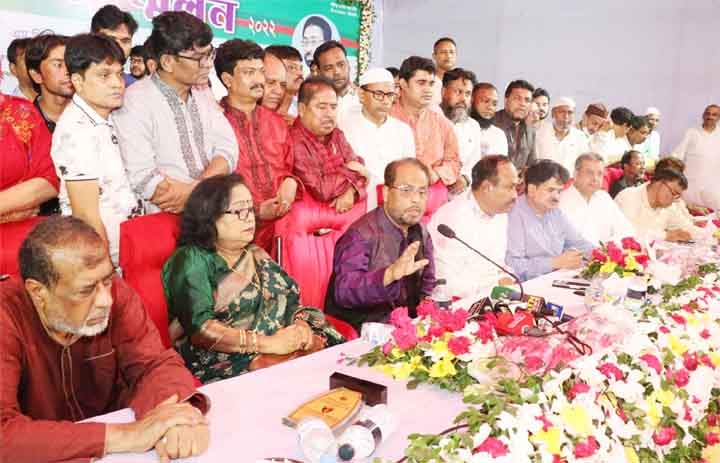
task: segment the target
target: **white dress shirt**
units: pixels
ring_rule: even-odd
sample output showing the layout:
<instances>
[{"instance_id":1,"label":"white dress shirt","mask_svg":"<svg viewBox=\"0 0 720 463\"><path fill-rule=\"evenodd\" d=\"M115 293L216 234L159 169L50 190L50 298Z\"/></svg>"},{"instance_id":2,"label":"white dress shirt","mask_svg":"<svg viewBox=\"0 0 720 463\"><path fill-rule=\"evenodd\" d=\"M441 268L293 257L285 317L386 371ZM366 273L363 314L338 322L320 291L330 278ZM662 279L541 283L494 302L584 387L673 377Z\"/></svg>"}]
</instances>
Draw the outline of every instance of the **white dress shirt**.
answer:
<instances>
[{"instance_id":1,"label":"white dress shirt","mask_svg":"<svg viewBox=\"0 0 720 463\"><path fill-rule=\"evenodd\" d=\"M656 164L660 157L660 134L656 131L652 131L643 143L632 147L643 154L646 166L650 167Z\"/></svg>"},{"instance_id":2,"label":"white dress shirt","mask_svg":"<svg viewBox=\"0 0 720 463\"><path fill-rule=\"evenodd\" d=\"M678 214L674 205L664 208L652 208L649 202L647 191L648 183L639 186L626 188L617 195L615 200L621 210L633 225L640 238L649 242L655 240L665 240L667 230L682 229L689 232L696 239L704 235L703 229L695 226L687 215Z\"/></svg>"},{"instance_id":3,"label":"white dress shirt","mask_svg":"<svg viewBox=\"0 0 720 463\"><path fill-rule=\"evenodd\" d=\"M570 172L574 171L575 161L579 155L589 152L589 145L587 136L581 131L571 126L567 135L561 141L557 138L553 124L549 122L544 124L537 132L535 143L535 150L538 159L551 159L561 164Z\"/></svg>"},{"instance_id":4,"label":"white dress shirt","mask_svg":"<svg viewBox=\"0 0 720 463\"><path fill-rule=\"evenodd\" d=\"M227 162L231 172L237 165L238 147L233 130L218 104L206 93L190 92L187 101L182 101L174 90L162 81L156 73L135 83L126 91L123 107L112 113L130 183L137 195L146 201L146 207L149 212L159 211L158 207L149 202L159 184L166 176L187 183L199 178L215 156L222 156Z\"/></svg>"},{"instance_id":5,"label":"white dress shirt","mask_svg":"<svg viewBox=\"0 0 720 463\"><path fill-rule=\"evenodd\" d=\"M494 125L491 124L487 129L480 128L480 144L481 156L492 155L499 155L508 156L508 143L507 138L503 130Z\"/></svg>"},{"instance_id":6,"label":"white dress shirt","mask_svg":"<svg viewBox=\"0 0 720 463\"><path fill-rule=\"evenodd\" d=\"M688 180L688 188L683 196L688 203L708 207L716 210L720 209L720 184L716 178L720 170L720 129L716 128L713 132L708 132L701 127L688 129L683 139L679 145L673 152L673 156L683 160L686 165L685 174Z\"/></svg>"},{"instance_id":7,"label":"white dress shirt","mask_svg":"<svg viewBox=\"0 0 720 463\"><path fill-rule=\"evenodd\" d=\"M362 157L371 176L367 187L368 198L367 202L368 210L374 209L377 205L376 187L384 183L384 175L385 167L392 161L406 157L415 157L415 148L413 132L410 126L392 116L388 116L384 123L379 126L367 119L362 112L362 108L355 108L355 110L347 112L340 122L339 126L353 150L358 156Z\"/></svg>"},{"instance_id":8,"label":"white dress shirt","mask_svg":"<svg viewBox=\"0 0 720 463\"><path fill-rule=\"evenodd\" d=\"M480 125L473 119L469 117L461 122L453 124L454 131L458 140L459 155L462 165L461 170L461 174L467 176L468 179L471 179L471 175L472 167L479 161L482 156L480 141Z\"/></svg>"},{"instance_id":9,"label":"white dress shirt","mask_svg":"<svg viewBox=\"0 0 720 463\"><path fill-rule=\"evenodd\" d=\"M571 186L562 192L559 207L571 223L582 235L585 239L597 246L600 242L606 243L611 240L618 241L623 238L636 235L633 226L607 192L601 189L595 192L588 202L575 187Z\"/></svg>"},{"instance_id":10,"label":"white dress shirt","mask_svg":"<svg viewBox=\"0 0 720 463\"><path fill-rule=\"evenodd\" d=\"M343 119L348 115L355 112L361 108L361 104L357 92L357 88L351 85L348 89L345 95L341 96L338 95L337 116L338 127L342 123Z\"/></svg>"},{"instance_id":11,"label":"white dress shirt","mask_svg":"<svg viewBox=\"0 0 720 463\"><path fill-rule=\"evenodd\" d=\"M457 241L442 236L437 230L438 224L445 224L455 231L457 236L499 264L505 266L505 256L507 245L507 230L508 218L507 214L488 215L479 206L470 189L439 208L433 215L428 227L433 242L436 279L445 279L447 283L447 291L449 295L463 298L473 296L481 297L489 294L493 287L497 285L499 280L507 276L494 266Z\"/></svg>"},{"instance_id":12,"label":"white dress shirt","mask_svg":"<svg viewBox=\"0 0 720 463\"><path fill-rule=\"evenodd\" d=\"M607 131L598 131L589 138L589 150L602 156L607 164L611 164L620 161L625 152L633 148L626 136L622 137L616 137L612 129Z\"/></svg>"},{"instance_id":13,"label":"white dress shirt","mask_svg":"<svg viewBox=\"0 0 720 463\"><path fill-rule=\"evenodd\" d=\"M53 136L51 153L57 174L61 181L59 199L62 215L72 215L72 209L67 190L67 182L97 180L99 191L98 204L100 217L106 230L111 258L116 265L119 263L119 246L120 224L132 215L140 213L142 208L137 198L130 187L121 155L115 128L110 120L104 119L76 93L59 118Z\"/></svg>"}]
</instances>

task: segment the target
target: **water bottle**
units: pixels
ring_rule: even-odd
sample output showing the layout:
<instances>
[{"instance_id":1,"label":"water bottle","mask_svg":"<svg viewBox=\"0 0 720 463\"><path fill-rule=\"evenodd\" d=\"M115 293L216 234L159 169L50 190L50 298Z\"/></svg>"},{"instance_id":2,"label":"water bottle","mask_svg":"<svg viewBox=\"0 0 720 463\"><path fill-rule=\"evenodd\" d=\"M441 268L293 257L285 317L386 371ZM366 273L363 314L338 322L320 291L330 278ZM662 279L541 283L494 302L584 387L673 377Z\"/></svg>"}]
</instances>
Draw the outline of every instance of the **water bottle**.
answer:
<instances>
[{"instance_id":1,"label":"water bottle","mask_svg":"<svg viewBox=\"0 0 720 463\"><path fill-rule=\"evenodd\" d=\"M332 431L328 425L321 419L316 417L308 417L303 419L298 423L297 427L299 443L302 453L309 463L336 463L337 443Z\"/></svg>"},{"instance_id":2,"label":"water bottle","mask_svg":"<svg viewBox=\"0 0 720 463\"><path fill-rule=\"evenodd\" d=\"M447 292L447 283L445 279L437 279L436 282L435 287L432 294L432 298L439 307L446 309L450 307L452 302L450 297Z\"/></svg>"},{"instance_id":3,"label":"water bottle","mask_svg":"<svg viewBox=\"0 0 720 463\"><path fill-rule=\"evenodd\" d=\"M340 461L349 461L354 459L361 460L372 455L383 440L388 438L394 432L395 426L395 422L393 417L386 405L379 404L364 411L360 419L348 427L343 433L338 440L339 445L338 454Z\"/></svg>"},{"instance_id":4,"label":"water bottle","mask_svg":"<svg viewBox=\"0 0 720 463\"><path fill-rule=\"evenodd\" d=\"M647 289L647 281L644 276L635 276L630 278L627 293L624 304L627 309L638 313L646 301Z\"/></svg>"}]
</instances>

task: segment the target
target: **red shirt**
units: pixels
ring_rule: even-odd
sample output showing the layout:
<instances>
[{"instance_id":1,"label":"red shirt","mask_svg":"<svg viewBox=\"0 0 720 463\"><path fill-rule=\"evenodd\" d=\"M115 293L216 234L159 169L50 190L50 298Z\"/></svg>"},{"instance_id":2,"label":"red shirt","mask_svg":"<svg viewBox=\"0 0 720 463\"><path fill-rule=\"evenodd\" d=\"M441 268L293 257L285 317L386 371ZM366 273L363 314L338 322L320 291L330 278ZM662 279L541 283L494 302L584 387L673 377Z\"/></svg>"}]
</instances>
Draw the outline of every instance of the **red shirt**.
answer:
<instances>
[{"instance_id":1,"label":"red shirt","mask_svg":"<svg viewBox=\"0 0 720 463\"><path fill-rule=\"evenodd\" d=\"M139 420L161 402L176 393L182 399L193 398L205 403L203 395L196 396L193 378L176 351L163 348L158 332L146 313L137 295L118 277L113 282L113 302L108 328L98 336L81 338L69 346L62 346L49 337L21 281L15 278L0 283L0 411L0 460L15 463L98 458L104 456L106 425L102 423L72 423L81 420L130 406Z\"/></svg>"},{"instance_id":2,"label":"red shirt","mask_svg":"<svg viewBox=\"0 0 720 463\"><path fill-rule=\"evenodd\" d=\"M46 179L57 191L59 187L59 181L50 154L50 150L52 137L46 126L42 117L32 103L21 98L0 94L0 145L2 152L0 159L0 190L4 190L19 183L38 177Z\"/></svg>"}]
</instances>

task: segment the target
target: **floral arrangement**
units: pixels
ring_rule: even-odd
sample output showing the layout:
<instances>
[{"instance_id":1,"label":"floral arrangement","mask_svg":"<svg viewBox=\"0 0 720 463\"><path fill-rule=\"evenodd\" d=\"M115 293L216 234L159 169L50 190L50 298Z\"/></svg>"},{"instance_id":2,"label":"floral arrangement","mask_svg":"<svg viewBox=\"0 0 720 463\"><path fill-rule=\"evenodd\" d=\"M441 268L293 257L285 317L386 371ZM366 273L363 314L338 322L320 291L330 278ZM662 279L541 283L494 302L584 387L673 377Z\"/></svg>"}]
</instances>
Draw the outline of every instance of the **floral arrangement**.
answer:
<instances>
[{"instance_id":1,"label":"floral arrangement","mask_svg":"<svg viewBox=\"0 0 720 463\"><path fill-rule=\"evenodd\" d=\"M584 278L591 278L599 273L604 274L610 274L615 273L620 277L624 277L643 273L647 267L649 259L648 253L644 252L642 246L633 237L626 237L621 240L621 245L619 246L613 241L606 243L601 243L601 247L592 251L590 260L583 272Z\"/></svg>"},{"instance_id":2,"label":"floral arrangement","mask_svg":"<svg viewBox=\"0 0 720 463\"><path fill-rule=\"evenodd\" d=\"M430 383L451 391L461 392L469 385L485 379L485 374L488 370L486 362L496 361L490 366L496 367L499 361L496 357L494 321L492 314L482 320L471 320L466 309L446 310L439 308L433 301L425 300L417 308L417 317L413 319L409 317L407 307L396 308L391 314L390 322L393 327L390 340L357 359L350 359L349 362L370 366L397 379L408 379L408 388L413 388L420 383Z\"/></svg>"},{"instance_id":3,"label":"floral arrangement","mask_svg":"<svg viewBox=\"0 0 720 463\"><path fill-rule=\"evenodd\" d=\"M694 276L685 280L681 290L672 291L667 288L655 297L655 305L646 308L631 332L617 345L574 360L568 366L551 371L546 374L504 378L494 382L479 382L464 387L464 400L471 406L456 419L457 426L442 435L411 435L406 454L409 463L511 462L515 463L606 462L648 463L653 462L720 462L720 288L716 265L706 265ZM451 337L464 331L459 329L452 331ZM390 356L397 340L391 342Z\"/></svg>"}]
</instances>

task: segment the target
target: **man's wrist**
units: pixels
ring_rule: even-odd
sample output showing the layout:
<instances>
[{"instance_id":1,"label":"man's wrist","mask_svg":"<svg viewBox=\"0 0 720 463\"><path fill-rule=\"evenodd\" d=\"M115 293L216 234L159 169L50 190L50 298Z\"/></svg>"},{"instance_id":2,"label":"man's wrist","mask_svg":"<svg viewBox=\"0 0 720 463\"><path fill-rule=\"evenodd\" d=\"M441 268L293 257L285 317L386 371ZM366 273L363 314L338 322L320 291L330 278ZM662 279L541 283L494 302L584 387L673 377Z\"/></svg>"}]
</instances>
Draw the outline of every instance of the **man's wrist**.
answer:
<instances>
[{"instance_id":1,"label":"man's wrist","mask_svg":"<svg viewBox=\"0 0 720 463\"><path fill-rule=\"evenodd\" d=\"M134 423L123 423L119 424L106 424L105 454L128 452L138 450L134 448L134 440L133 436L134 428Z\"/></svg>"}]
</instances>

